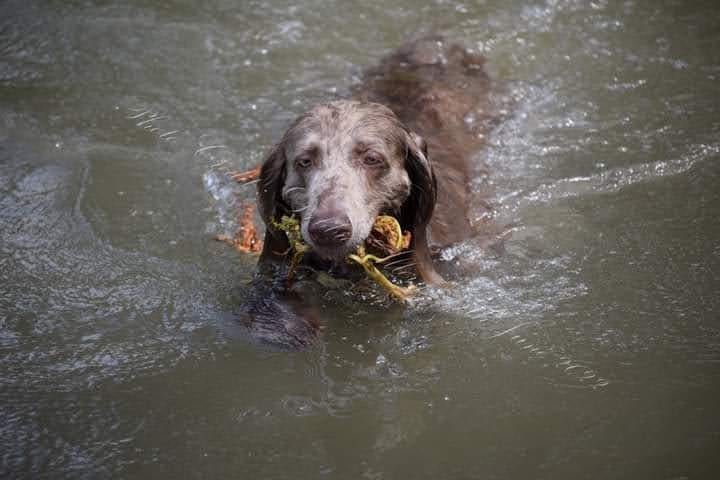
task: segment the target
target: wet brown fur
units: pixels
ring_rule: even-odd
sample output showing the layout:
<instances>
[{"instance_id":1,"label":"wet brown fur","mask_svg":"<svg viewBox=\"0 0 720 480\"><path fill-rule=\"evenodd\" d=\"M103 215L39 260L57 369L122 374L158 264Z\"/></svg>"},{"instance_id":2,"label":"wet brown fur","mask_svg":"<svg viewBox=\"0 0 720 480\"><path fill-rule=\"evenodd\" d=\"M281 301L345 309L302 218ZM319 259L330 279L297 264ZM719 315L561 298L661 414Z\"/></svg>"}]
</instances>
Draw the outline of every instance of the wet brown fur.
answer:
<instances>
[{"instance_id":1,"label":"wet brown fur","mask_svg":"<svg viewBox=\"0 0 720 480\"><path fill-rule=\"evenodd\" d=\"M371 129L372 134L405 150L407 158L405 167L411 178L411 193L402 206L392 213L400 215L403 226L413 232L416 269L430 284L442 281L433 268L430 251L467 239L474 232L469 217L471 168L469 156L483 146L487 121L489 81L483 67L485 59L439 37L428 37L407 44L382 60L379 65L367 71L362 83L353 90L353 98L361 102L336 102L318 105L293 123L263 165L258 186L260 211L266 225L270 225L270 219L292 213L280 192L286 167L285 146L297 142L314 129L343 138L349 137L355 128ZM285 236L269 227L261 262L276 259L273 253L287 251ZM429 159L432 169L424 168L425 156ZM397 185L399 199L404 186Z\"/></svg>"},{"instance_id":2,"label":"wet brown fur","mask_svg":"<svg viewBox=\"0 0 720 480\"><path fill-rule=\"evenodd\" d=\"M490 82L484 68L484 57L469 52L457 44L448 44L442 37L434 36L409 43L382 60L378 66L367 71L362 86L356 89L354 96L359 99L381 103L392 109L404 125L425 139L430 160L433 165L438 187L437 202L430 225L429 242L432 247L443 247L465 239L473 233L469 218L470 184L473 169L469 162L471 154L478 151L484 144L490 118L489 98Z\"/></svg>"},{"instance_id":3,"label":"wet brown fur","mask_svg":"<svg viewBox=\"0 0 720 480\"><path fill-rule=\"evenodd\" d=\"M470 218L470 203L474 201L473 212L480 215L487 208L481 198L471 196L470 183L472 176L483 170L470 156L482 148L490 124L489 99L490 83L484 69L484 58L435 36L411 42L382 59L377 66L366 71L362 83L352 90L353 100L319 105L295 121L270 153L262 167L258 184L258 207L267 228L257 276L244 309L248 316L245 321L254 338L260 341L293 348L303 347L315 339L320 323L317 313L308 303L314 301L289 287L280 273L287 260L288 243L286 236L272 227L271 220L293 212L291 204L308 204L307 189L294 189L286 183L288 146L297 145L319 128L341 144L359 128L386 145L395 145L396 151L389 154L389 168L403 168L407 175L395 184L366 182L370 198L389 198L384 208L399 218L404 229L412 231L414 257L403 269L414 267L427 283L442 283L442 278L436 273L431 254L434 250L466 239L474 233ZM332 193L328 186L342 182L345 178L341 176L318 187L311 200L317 202L331 201ZM363 178L363 171L353 171L349 175ZM345 164L342 174L348 175Z\"/></svg>"}]
</instances>

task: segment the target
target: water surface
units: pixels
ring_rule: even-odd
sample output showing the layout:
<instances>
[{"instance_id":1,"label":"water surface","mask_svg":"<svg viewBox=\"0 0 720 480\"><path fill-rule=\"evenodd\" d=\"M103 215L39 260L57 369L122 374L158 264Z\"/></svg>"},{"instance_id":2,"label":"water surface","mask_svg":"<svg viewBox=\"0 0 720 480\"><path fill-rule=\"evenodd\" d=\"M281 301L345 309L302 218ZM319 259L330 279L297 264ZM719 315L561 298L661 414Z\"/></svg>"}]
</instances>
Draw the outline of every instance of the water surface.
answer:
<instances>
[{"instance_id":1,"label":"water surface","mask_svg":"<svg viewBox=\"0 0 720 480\"><path fill-rule=\"evenodd\" d=\"M415 3L312 1L301 2L44 2L7 0L0 5L0 476L12 478L659 478L714 478L720 468L720 223L720 10L714 2L446 1ZM253 343L234 320L256 262L212 240L215 234L233 232L236 199L252 199L252 188L232 185L227 173L257 165L291 119L316 102L344 96L366 67L413 35L437 30L487 55L499 104L512 106L477 158L490 164L491 175L476 178L476 187L497 191L496 222L514 227L503 249L486 249L473 240L445 252L464 274L451 292L426 290L416 308L377 308L337 292L319 293L325 305L323 335L314 347L300 352L279 351Z\"/></svg>"}]
</instances>

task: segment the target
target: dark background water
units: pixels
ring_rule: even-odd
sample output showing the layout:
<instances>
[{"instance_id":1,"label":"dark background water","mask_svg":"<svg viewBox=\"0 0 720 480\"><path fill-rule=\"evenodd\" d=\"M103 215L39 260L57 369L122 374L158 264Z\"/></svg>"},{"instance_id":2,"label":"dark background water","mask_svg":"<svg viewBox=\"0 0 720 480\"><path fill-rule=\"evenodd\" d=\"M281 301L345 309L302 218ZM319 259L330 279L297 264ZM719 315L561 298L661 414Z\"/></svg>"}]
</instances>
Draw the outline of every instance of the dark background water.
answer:
<instances>
[{"instance_id":1,"label":"dark background water","mask_svg":"<svg viewBox=\"0 0 720 480\"><path fill-rule=\"evenodd\" d=\"M46 2L5 0L0 7L0 474L8 478L666 478L715 478L720 470L720 10L716 2L626 1L462 2L245 2L217 1ZM500 104L508 97L513 108L479 156L492 166L489 181L497 192L498 221L517 225L501 253L469 242L445 253L473 267L451 292L426 291L419 307L378 309L332 292L326 294L325 329L317 346L302 352L275 351L250 342L233 320L255 262L211 240L215 234L233 231L234 196L252 198L252 191L228 183L227 172L256 165L290 120L315 102L344 95L365 67L412 35L438 31L486 54Z\"/></svg>"}]
</instances>

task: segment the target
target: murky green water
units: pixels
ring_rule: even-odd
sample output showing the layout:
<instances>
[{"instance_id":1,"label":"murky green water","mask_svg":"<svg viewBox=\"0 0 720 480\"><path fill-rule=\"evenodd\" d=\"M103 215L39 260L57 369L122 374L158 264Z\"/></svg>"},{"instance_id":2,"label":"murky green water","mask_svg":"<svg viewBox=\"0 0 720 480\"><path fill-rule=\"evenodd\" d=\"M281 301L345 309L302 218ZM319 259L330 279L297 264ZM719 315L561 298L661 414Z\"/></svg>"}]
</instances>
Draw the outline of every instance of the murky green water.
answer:
<instances>
[{"instance_id":1,"label":"murky green water","mask_svg":"<svg viewBox=\"0 0 720 480\"><path fill-rule=\"evenodd\" d=\"M257 2L42 2L5 0L0 9L0 474L8 478L646 478L650 479L715 478L720 468L720 10L716 2L584 1L437 3ZM293 117L317 101L344 95L365 67L415 33L438 31L486 53L499 97L510 97L514 106L484 152L498 200L498 221L517 225L503 251L482 249L471 241L445 254L462 260L465 278L452 292L426 292L422 305L408 310L377 309L328 293L322 339L307 352L280 352L254 344L233 320L254 264L212 240L214 234L233 230L233 200L253 193L228 182L226 172L255 165Z\"/></svg>"}]
</instances>

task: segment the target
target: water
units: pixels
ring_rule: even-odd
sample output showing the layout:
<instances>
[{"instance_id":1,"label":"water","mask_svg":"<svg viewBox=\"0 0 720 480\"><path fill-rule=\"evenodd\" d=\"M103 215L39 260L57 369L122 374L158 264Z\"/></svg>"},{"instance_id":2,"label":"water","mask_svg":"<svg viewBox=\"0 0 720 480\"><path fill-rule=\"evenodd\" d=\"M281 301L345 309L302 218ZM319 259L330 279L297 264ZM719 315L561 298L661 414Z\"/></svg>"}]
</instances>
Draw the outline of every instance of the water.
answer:
<instances>
[{"instance_id":1,"label":"water","mask_svg":"<svg viewBox=\"0 0 720 480\"><path fill-rule=\"evenodd\" d=\"M720 470L720 322L720 11L715 2L454 2L415 3L277 2L35 2L7 0L0 9L0 476L12 478L674 478L715 478ZM292 118L315 102L344 95L367 66L414 34L437 30L484 53L507 115L478 156L490 164L490 178L477 178L477 189L489 182L496 193L496 221L514 229L502 249L487 249L471 241L447 251L464 278L451 292L426 291L416 307L406 310L358 303L335 292L317 294L326 305L323 335L315 347L299 352L278 351L255 344L234 320L255 262L211 240L215 234L233 232L235 197L251 198L252 190L230 184L226 173L256 165Z\"/></svg>"}]
</instances>

